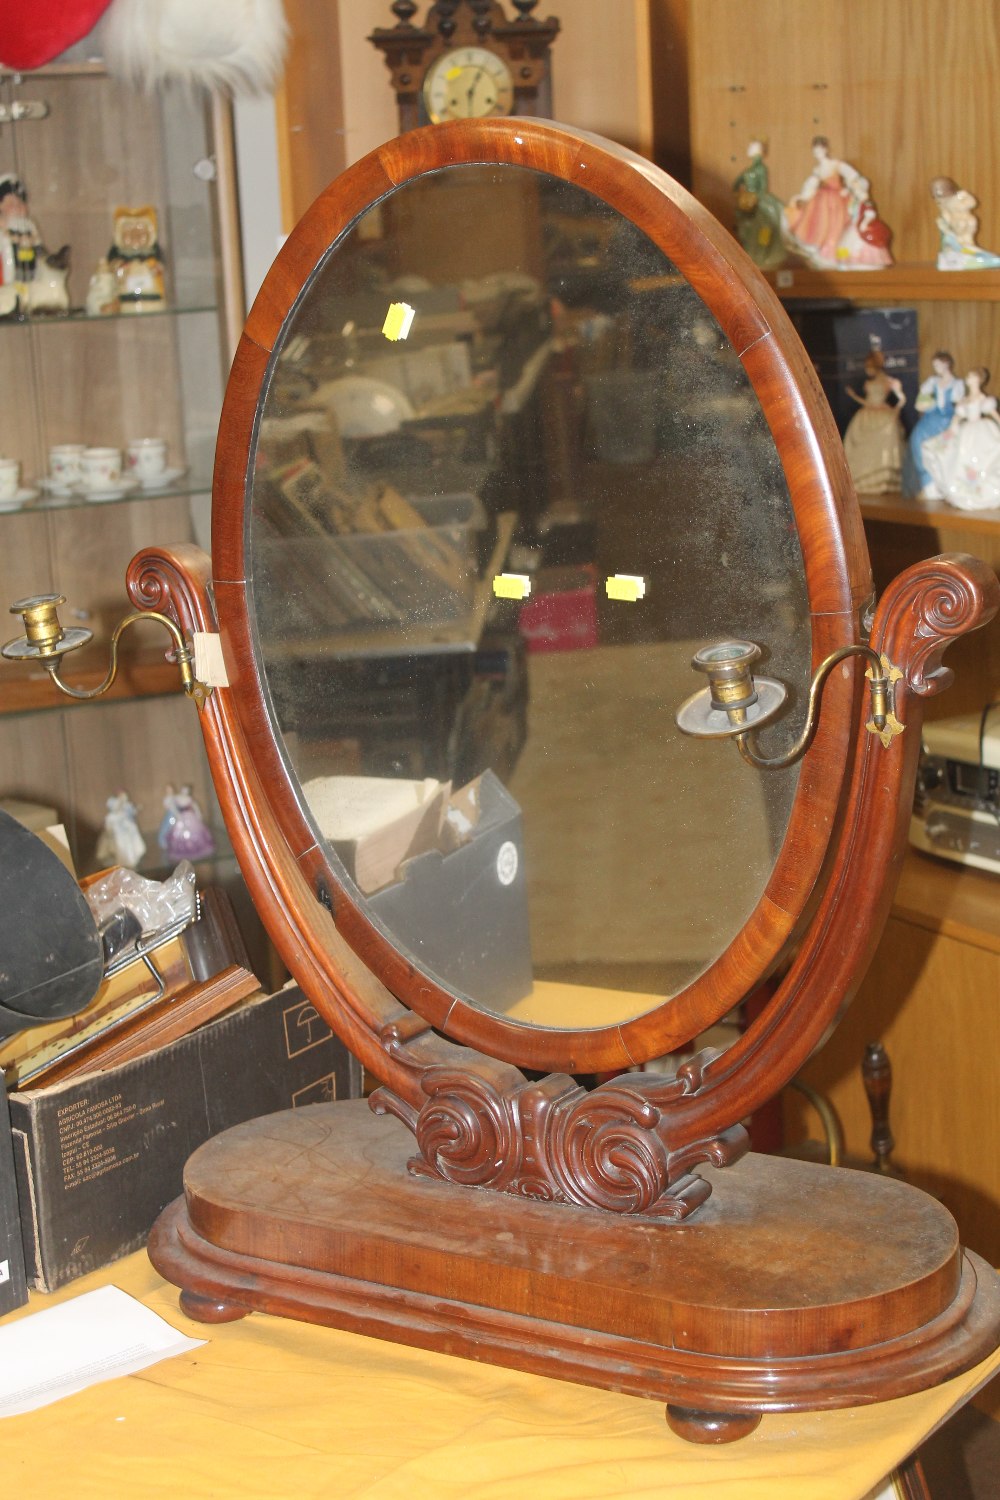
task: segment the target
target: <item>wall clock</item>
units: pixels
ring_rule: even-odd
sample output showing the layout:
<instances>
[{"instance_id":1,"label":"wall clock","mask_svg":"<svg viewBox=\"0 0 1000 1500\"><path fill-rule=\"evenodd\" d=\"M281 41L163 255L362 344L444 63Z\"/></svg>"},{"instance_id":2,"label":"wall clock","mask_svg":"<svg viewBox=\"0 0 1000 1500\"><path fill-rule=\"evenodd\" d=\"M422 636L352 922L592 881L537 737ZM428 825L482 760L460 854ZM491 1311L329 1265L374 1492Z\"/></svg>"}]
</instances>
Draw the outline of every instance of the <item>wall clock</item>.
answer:
<instances>
[{"instance_id":1,"label":"wall clock","mask_svg":"<svg viewBox=\"0 0 1000 1500\"><path fill-rule=\"evenodd\" d=\"M497 0L442 0L430 5L423 26L412 23L418 7L412 0L398 0L391 8L398 19L395 27L377 28L369 39L385 56L397 97L401 131L430 122L514 114L545 116L551 113L551 46L560 28L554 16L542 21L531 15L539 0L513 0L517 15L511 19Z\"/></svg>"},{"instance_id":2,"label":"wall clock","mask_svg":"<svg viewBox=\"0 0 1000 1500\"><path fill-rule=\"evenodd\" d=\"M1000 1338L1000 1284L940 1204L898 1180L751 1153L743 1121L797 1073L855 991L886 917L912 800L923 700L947 686L944 648L997 612L1000 585L984 563L950 554L908 569L875 605L860 515L829 408L778 300L729 234L667 176L610 143L539 121L494 118L432 125L388 144L347 171L310 209L284 246L249 316L230 376L216 453L212 560L190 548L141 552L128 572L133 604L219 638L227 672L198 706L221 808L255 903L294 977L379 1084L370 1100L310 1106L236 1127L193 1154L181 1198L158 1221L149 1252L194 1317L220 1322L261 1310L665 1400L671 1426L696 1442L739 1439L769 1412L871 1403L930 1386L988 1356ZM721 1032L726 1016L769 975L769 998L745 1031ZM380 420L342 429L344 387ZM60 648L52 621L33 627L48 665Z\"/></svg>"}]
</instances>

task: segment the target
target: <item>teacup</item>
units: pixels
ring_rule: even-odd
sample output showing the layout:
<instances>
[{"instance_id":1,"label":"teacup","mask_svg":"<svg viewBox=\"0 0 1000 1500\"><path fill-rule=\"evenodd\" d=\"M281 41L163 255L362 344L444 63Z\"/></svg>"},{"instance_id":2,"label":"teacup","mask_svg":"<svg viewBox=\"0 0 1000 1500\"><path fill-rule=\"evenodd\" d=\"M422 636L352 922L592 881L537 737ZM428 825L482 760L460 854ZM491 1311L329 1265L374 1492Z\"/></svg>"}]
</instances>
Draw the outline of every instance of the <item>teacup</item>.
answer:
<instances>
[{"instance_id":1,"label":"teacup","mask_svg":"<svg viewBox=\"0 0 1000 1500\"><path fill-rule=\"evenodd\" d=\"M77 483L81 476L81 459L85 449L85 444L61 444L53 446L49 449L49 472L52 480L61 487L69 487Z\"/></svg>"},{"instance_id":2,"label":"teacup","mask_svg":"<svg viewBox=\"0 0 1000 1500\"><path fill-rule=\"evenodd\" d=\"M166 471L166 462L167 446L166 441L160 438L141 438L129 442L126 449L126 464L129 475L134 477L142 483L149 483L161 477Z\"/></svg>"},{"instance_id":3,"label":"teacup","mask_svg":"<svg viewBox=\"0 0 1000 1500\"><path fill-rule=\"evenodd\" d=\"M17 460L0 457L0 501L10 501L17 497L20 486L20 464Z\"/></svg>"},{"instance_id":4,"label":"teacup","mask_svg":"<svg viewBox=\"0 0 1000 1500\"><path fill-rule=\"evenodd\" d=\"M107 447L88 447L82 453L80 459L80 475L84 487L93 490L114 488L120 481L122 468L122 455L119 449Z\"/></svg>"}]
</instances>

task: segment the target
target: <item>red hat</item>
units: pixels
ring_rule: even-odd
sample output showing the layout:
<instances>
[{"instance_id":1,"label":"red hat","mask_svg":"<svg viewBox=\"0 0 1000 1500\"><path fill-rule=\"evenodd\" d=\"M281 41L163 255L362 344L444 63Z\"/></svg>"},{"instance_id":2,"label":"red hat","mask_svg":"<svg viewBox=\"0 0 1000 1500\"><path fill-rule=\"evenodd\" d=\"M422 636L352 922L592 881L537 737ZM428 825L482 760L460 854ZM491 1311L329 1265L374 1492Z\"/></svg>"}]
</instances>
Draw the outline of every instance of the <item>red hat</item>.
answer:
<instances>
[{"instance_id":1,"label":"red hat","mask_svg":"<svg viewBox=\"0 0 1000 1500\"><path fill-rule=\"evenodd\" d=\"M27 70L37 68L52 60L89 33L108 7L110 0L32 0L28 5L4 5L0 23L0 61L9 68Z\"/></svg>"}]
</instances>

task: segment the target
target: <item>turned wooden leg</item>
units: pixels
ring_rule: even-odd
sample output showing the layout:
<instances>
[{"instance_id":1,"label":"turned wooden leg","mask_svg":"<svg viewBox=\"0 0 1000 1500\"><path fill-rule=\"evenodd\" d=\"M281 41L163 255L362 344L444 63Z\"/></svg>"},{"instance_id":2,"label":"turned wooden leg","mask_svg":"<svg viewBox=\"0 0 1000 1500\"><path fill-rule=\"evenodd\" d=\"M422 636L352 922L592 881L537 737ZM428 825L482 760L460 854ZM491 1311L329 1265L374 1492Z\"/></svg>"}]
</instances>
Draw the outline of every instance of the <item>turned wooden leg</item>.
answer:
<instances>
[{"instance_id":1,"label":"turned wooden leg","mask_svg":"<svg viewBox=\"0 0 1000 1500\"><path fill-rule=\"evenodd\" d=\"M237 1320L248 1315L250 1309L245 1306L210 1297L205 1297L187 1290L182 1290L179 1299L181 1310L192 1320L205 1323L223 1323Z\"/></svg>"},{"instance_id":2,"label":"turned wooden leg","mask_svg":"<svg viewBox=\"0 0 1000 1500\"><path fill-rule=\"evenodd\" d=\"M724 1413L687 1408L669 1402L666 1407L666 1419L671 1430L686 1441L702 1444L720 1444L736 1441L749 1435L761 1422L761 1412L737 1413Z\"/></svg>"}]
</instances>

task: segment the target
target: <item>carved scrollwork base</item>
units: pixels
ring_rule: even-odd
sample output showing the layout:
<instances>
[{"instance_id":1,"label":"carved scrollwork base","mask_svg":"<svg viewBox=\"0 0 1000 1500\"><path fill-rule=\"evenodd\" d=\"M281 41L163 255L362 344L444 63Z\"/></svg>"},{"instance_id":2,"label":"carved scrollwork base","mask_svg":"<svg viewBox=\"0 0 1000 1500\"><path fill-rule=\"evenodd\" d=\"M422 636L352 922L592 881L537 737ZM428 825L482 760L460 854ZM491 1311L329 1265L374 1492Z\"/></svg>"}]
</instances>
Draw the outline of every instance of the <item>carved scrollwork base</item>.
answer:
<instances>
[{"instance_id":1,"label":"carved scrollwork base","mask_svg":"<svg viewBox=\"0 0 1000 1500\"><path fill-rule=\"evenodd\" d=\"M691 1169L703 1160L722 1167L740 1158L748 1148L747 1132L736 1124L713 1138L679 1142L670 1128L670 1103L695 1094L702 1084L702 1069L715 1053L708 1051L696 1055L671 1076L641 1073L619 1077L588 1092L567 1075L555 1073L533 1083L509 1066L478 1059L481 1066L431 1067L422 1074L425 1102L419 1110L386 1089L378 1089L369 1101L376 1113L393 1113L414 1133L420 1154L408 1163L413 1173L540 1200L570 1203L616 1213L683 1219L708 1198L712 1187Z\"/></svg>"}]
</instances>

